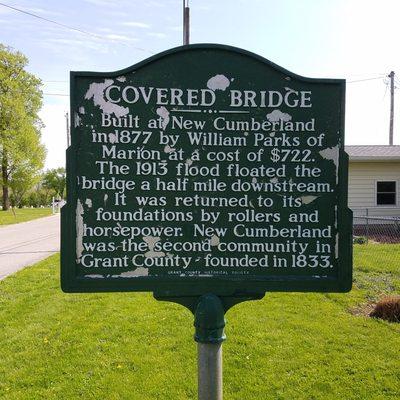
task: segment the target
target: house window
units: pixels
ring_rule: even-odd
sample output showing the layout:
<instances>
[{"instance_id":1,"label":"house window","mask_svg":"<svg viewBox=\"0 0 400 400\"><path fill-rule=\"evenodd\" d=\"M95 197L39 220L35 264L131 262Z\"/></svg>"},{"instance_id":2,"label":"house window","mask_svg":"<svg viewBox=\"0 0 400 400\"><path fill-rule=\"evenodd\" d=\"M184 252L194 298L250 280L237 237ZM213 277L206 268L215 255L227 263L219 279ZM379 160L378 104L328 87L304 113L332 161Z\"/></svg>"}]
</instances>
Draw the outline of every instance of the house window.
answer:
<instances>
[{"instance_id":1,"label":"house window","mask_svg":"<svg viewBox=\"0 0 400 400\"><path fill-rule=\"evenodd\" d=\"M396 205L396 181L378 181L377 183L376 198L377 205Z\"/></svg>"}]
</instances>

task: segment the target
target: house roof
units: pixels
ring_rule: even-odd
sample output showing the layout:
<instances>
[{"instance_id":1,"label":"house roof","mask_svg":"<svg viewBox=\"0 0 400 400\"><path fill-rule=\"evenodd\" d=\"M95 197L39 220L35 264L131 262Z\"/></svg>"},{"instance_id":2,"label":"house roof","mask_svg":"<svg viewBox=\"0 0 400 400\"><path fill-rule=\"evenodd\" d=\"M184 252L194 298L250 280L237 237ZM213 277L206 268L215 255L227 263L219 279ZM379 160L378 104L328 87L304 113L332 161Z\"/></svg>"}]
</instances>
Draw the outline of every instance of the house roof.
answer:
<instances>
[{"instance_id":1,"label":"house roof","mask_svg":"<svg viewBox=\"0 0 400 400\"><path fill-rule=\"evenodd\" d=\"M352 145L350 146L345 146L345 152L349 155L349 161L400 161L400 145Z\"/></svg>"}]
</instances>

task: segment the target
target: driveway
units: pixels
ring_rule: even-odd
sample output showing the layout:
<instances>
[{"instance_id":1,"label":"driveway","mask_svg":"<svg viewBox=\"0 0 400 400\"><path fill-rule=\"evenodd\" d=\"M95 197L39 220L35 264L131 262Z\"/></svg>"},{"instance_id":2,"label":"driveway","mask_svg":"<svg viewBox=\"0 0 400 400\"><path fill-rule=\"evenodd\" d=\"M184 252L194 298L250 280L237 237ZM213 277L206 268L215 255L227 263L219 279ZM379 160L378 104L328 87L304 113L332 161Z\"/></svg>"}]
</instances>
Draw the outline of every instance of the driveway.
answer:
<instances>
[{"instance_id":1,"label":"driveway","mask_svg":"<svg viewBox=\"0 0 400 400\"><path fill-rule=\"evenodd\" d=\"M0 227L0 280L27 266L35 263L59 251L60 247L60 215L58 214L52 216L38 219L32 221Z\"/></svg>"}]
</instances>

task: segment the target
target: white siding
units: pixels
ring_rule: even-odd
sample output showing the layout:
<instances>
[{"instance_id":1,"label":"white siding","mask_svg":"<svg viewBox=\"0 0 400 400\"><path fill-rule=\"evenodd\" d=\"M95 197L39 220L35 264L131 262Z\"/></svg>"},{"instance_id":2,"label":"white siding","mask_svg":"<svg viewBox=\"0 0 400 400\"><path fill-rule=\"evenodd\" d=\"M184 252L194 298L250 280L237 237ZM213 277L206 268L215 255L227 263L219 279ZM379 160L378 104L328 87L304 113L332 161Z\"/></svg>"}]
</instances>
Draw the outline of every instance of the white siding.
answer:
<instances>
[{"instance_id":1,"label":"white siding","mask_svg":"<svg viewBox=\"0 0 400 400\"><path fill-rule=\"evenodd\" d=\"M349 183L348 198L349 206L353 211L355 215L364 215L367 208L370 216L400 216L400 162L394 161L389 162L349 162ZM397 181L397 206L376 206L376 181Z\"/></svg>"}]
</instances>

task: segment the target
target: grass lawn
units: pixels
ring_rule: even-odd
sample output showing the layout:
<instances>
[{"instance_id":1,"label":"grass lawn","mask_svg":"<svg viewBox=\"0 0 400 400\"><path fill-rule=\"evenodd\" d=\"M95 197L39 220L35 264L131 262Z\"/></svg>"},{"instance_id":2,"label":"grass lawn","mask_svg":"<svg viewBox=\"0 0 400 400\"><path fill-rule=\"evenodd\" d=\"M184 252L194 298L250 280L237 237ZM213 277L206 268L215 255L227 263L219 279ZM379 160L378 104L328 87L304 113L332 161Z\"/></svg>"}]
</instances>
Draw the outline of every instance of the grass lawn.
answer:
<instances>
[{"instance_id":1,"label":"grass lawn","mask_svg":"<svg viewBox=\"0 0 400 400\"><path fill-rule=\"evenodd\" d=\"M51 215L52 211L51 208L28 208L18 209L14 209L15 216L11 209L4 211L0 210L0 226L3 225L15 224L17 223L24 222Z\"/></svg>"},{"instance_id":2,"label":"grass lawn","mask_svg":"<svg viewBox=\"0 0 400 400\"><path fill-rule=\"evenodd\" d=\"M59 287L59 257L54 256L0 282L0 399L15 400L87 399L124 400L179 400L196 399L196 346L193 340L193 318L187 310L175 304L155 301L150 294L102 294L72 295L63 294ZM267 294L262 301L242 303L227 313L227 340L224 345L224 395L226 400L305 399L375 400L400 398L400 325L372 319L355 312L381 295L400 292L400 265L394 261L378 260L373 266L370 260L387 251L392 255L400 251L399 245L357 245L355 249L355 279L353 292L346 294Z\"/></svg>"}]
</instances>

